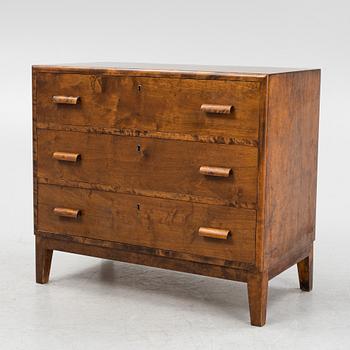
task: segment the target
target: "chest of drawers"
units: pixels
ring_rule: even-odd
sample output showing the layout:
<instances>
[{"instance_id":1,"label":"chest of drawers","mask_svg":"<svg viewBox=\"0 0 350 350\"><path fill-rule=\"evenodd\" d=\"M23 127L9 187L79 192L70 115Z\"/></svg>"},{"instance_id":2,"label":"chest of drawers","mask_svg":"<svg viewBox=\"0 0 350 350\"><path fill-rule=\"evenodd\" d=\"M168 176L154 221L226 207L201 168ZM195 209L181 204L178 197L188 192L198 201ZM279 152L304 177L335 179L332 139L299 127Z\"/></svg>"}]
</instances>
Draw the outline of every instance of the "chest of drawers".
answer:
<instances>
[{"instance_id":1,"label":"chest of drawers","mask_svg":"<svg viewBox=\"0 0 350 350\"><path fill-rule=\"evenodd\" d=\"M312 287L313 242L315 237L315 212L320 71L291 69L152 65L111 63L71 66L33 66L34 227L36 246L36 279L39 284L48 282L53 251L56 250L247 282L251 324L259 326L265 324L268 280L297 263L301 290L310 291Z\"/></svg>"}]
</instances>

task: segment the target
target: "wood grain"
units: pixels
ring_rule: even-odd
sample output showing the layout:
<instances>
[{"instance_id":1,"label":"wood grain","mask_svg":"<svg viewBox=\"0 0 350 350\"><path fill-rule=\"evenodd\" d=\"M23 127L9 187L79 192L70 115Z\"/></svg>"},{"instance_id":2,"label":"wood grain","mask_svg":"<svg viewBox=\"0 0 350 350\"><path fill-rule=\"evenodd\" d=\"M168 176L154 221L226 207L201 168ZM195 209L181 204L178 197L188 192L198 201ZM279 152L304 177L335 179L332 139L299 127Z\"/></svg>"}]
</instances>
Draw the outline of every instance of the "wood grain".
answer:
<instances>
[{"instance_id":1,"label":"wood grain","mask_svg":"<svg viewBox=\"0 0 350 350\"><path fill-rule=\"evenodd\" d=\"M60 131L72 131L81 132L102 134L122 136L132 136L146 138L164 139L173 140L188 141L206 143L211 143L233 145L238 145L252 147L258 147L259 143L258 140L250 139L246 138L228 137L208 135L188 134L183 133L167 132L152 131L133 129L127 129L109 128L85 126L60 125L55 123L43 122L38 122L36 125L38 129L44 129Z\"/></svg>"},{"instance_id":2,"label":"wood grain","mask_svg":"<svg viewBox=\"0 0 350 350\"><path fill-rule=\"evenodd\" d=\"M261 83L260 106L259 135L258 160L258 177L257 200L257 214L256 237L256 263L257 269L261 272L268 268L264 266L265 262L264 258L265 256L265 224L266 218L265 214L266 200L266 166L267 158L266 152L267 140L267 132L266 128L268 115L268 82L269 76Z\"/></svg>"},{"instance_id":3,"label":"wood grain","mask_svg":"<svg viewBox=\"0 0 350 350\"><path fill-rule=\"evenodd\" d=\"M38 196L37 192L38 188L37 167L38 154L37 153L37 123L36 104L37 106L36 99L36 72L33 68L32 73L32 139L33 161L33 223L34 233L36 232L37 226L37 200Z\"/></svg>"},{"instance_id":4,"label":"wood grain","mask_svg":"<svg viewBox=\"0 0 350 350\"><path fill-rule=\"evenodd\" d=\"M248 274L248 284L247 286L248 290L248 294L250 314L251 323L252 325L261 327L261 326L265 325L266 321L267 298L268 294L268 274L266 271L261 273L252 273Z\"/></svg>"},{"instance_id":5,"label":"wood grain","mask_svg":"<svg viewBox=\"0 0 350 350\"><path fill-rule=\"evenodd\" d=\"M208 176L225 177L229 177L233 173L231 168L221 167L203 166L201 166L199 170L200 174Z\"/></svg>"},{"instance_id":6,"label":"wood grain","mask_svg":"<svg viewBox=\"0 0 350 350\"><path fill-rule=\"evenodd\" d=\"M230 67L224 66L217 67L213 66L187 66L186 70L180 65L167 65L167 67L151 64L142 65L138 64L131 68L128 64L124 65L119 63L108 66L98 64L88 64L84 66L78 65L58 65L54 66L42 65L37 65L33 66L33 70L39 73L54 73L85 74L92 75L96 74L108 76L115 76L163 78L192 79L198 79L240 81L246 81L259 82L272 72L276 73L286 71L291 71L290 68L284 70L272 68L268 69L265 67L259 70L253 69L247 72L247 67L234 67L234 70L230 70Z\"/></svg>"},{"instance_id":7,"label":"wood grain","mask_svg":"<svg viewBox=\"0 0 350 350\"><path fill-rule=\"evenodd\" d=\"M274 265L270 265L268 270L269 276L269 280L275 277L284 271L293 266L297 263L306 258L309 254L312 248L312 244L310 245L295 245L297 246L291 248L289 252L285 256L280 258Z\"/></svg>"},{"instance_id":8,"label":"wood grain","mask_svg":"<svg viewBox=\"0 0 350 350\"><path fill-rule=\"evenodd\" d=\"M132 76L155 77L163 78L164 77L170 77L186 79L190 78L195 79L209 79L213 80L228 79L236 81L256 81L263 80L266 76L274 74L281 74L298 71L308 71L308 69L277 67L250 67L246 66L218 65L169 64L147 63L112 62L91 62L93 63L79 64L47 65L37 65L33 66L34 71L44 72L92 74L96 73L117 76Z\"/></svg>"},{"instance_id":9,"label":"wood grain","mask_svg":"<svg viewBox=\"0 0 350 350\"><path fill-rule=\"evenodd\" d=\"M36 282L40 284L43 284L48 283L50 273L53 251L53 249L48 249L44 246L42 237L36 236Z\"/></svg>"},{"instance_id":10,"label":"wood grain","mask_svg":"<svg viewBox=\"0 0 350 350\"><path fill-rule=\"evenodd\" d=\"M39 122L46 122L69 125L120 128L154 131L170 131L178 133L227 137L237 137L257 139L258 135L259 105L259 92L260 84L255 82L213 81L209 80L126 77L111 77L91 75L37 73L37 117ZM204 103L208 103L228 105L234 104L235 109L230 115L211 117L200 111L200 106ZM76 96L81 96L81 103L76 105L55 105L51 101L53 95Z\"/></svg>"},{"instance_id":11,"label":"wood grain","mask_svg":"<svg viewBox=\"0 0 350 350\"><path fill-rule=\"evenodd\" d=\"M78 153L60 152L53 152L52 157L53 159L61 161L76 162L81 158L81 155Z\"/></svg>"},{"instance_id":12,"label":"wood grain","mask_svg":"<svg viewBox=\"0 0 350 350\"><path fill-rule=\"evenodd\" d=\"M53 96L52 98L52 102L58 104L62 104L75 105L79 103L80 101L80 97L78 96Z\"/></svg>"},{"instance_id":13,"label":"wood grain","mask_svg":"<svg viewBox=\"0 0 350 350\"><path fill-rule=\"evenodd\" d=\"M113 64L109 66L33 66L33 164L34 186L34 231L36 235L36 279L38 283L48 283L53 249L57 250L247 282L251 324L261 326L265 324L268 280L297 263L300 287L304 291L312 290L313 248L315 224L317 156L320 70L271 69L222 67L217 69L155 66ZM54 214L73 214L73 218Z\"/></svg>"},{"instance_id":14,"label":"wood grain","mask_svg":"<svg viewBox=\"0 0 350 350\"><path fill-rule=\"evenodd\" d=\"M256 202L257 174L257 149L252 147L220 145L213 144L147 139L135 137L126 137L69 132L59 132L43 130L38 130L38 174L39 178L45 178L105 185L112 185L116 191L124 193L148 193L157 197L182 198L173 194L185 194L183 199L211 203L216 200L223 204L236 207L255 208ZM233 170L234 175L226 178L204 176L197 171L204 164L228 167ZM57 150L81 155L81 159L78 163L58 162L50 156Z\"/></svg>"},{"instance_id":15,"label":"wood grain","mask_svg":"<svg viewBox=\"0 0 350 350\"><path fill-rule=\"evenodd\" d=\"M266 181L265 185L266 195L264 207L265 211L265 244L264 251L265 267L272 266L287 255L295 247L310 246L315 237L316 187L319 103L320 83L320 71L310 71L280 75L272 75L269 79L269 90L267 127L267 144Z\"/></svg>"},{"instance_id":16,"label":"wood grain","mask_svg":"<svg viewBox=\"0 0 350 350\"><path fill-rule=\"evenodd\" d=\"M40 237L64 241L68 244L72 242L79 243L86 245L125 251L127 253L131 253L163 257L167 257L176 260L183 260L196 262L206 264L229 267L238 270L242 270L252 272L256 272L254 264L228 260L211 257L207 257L195 254L180 252L176 251L130 244L83 237L74 236L67 234L54 233L46 231L38 230L35 234Z\"/></svg>"},{"instance_id":17,"label":"wood grain","mask_svg":"<svg viewBox=\"0 0 350 350\"><path fill-rule=\"evenodd\" d=\"M58 216L63 217L77 219L81 215L81 211L78 209L66 208L56 207L53 209L53 213Z\"/></svg>"},{"instance_id":18,"label":"wood grain","mask_svg":"<svg viewBox=\"0 0 350 350\"><path fill-rule=\"evenodd\" d=\"M297 263L299 281L300 289L304 291L311 291L313 288L313 249L311 249L307 257Z\"/></svg>"},{"instance_id":19,"label":"wood grain","mask_svg":"<svg viewBox=\"0 0 350 350\"><path fill-rule=\"evenodd\" d=\"M79 254L131 263L145 265L155 267L190 273L238 281L247 282L247 271L243 269L238 269L227 266L220 266L203 262L199 263L194 261L189 261L182 259L177 259L170 256L164 256L145 254L138 252L107 246L85 244L85 240L80 237L70 237L75 240L68 241L63 239L56 239L51 237L47 239L47 235L43 236L39 231L36 237L40 237L43 247L47 250L55 250ZM55 237L60 236L55 234Z\"/></svg>"},{"instance_id":20,"label":"wood grain","mask_svg":"<svg viewBox=\"0 0 350 350\"><path fill-rule=\"evenodd\" d=\"M230 230L214 228L202 227L200 227L198 231L199 235L202 237L212 238L217 239L224 239L224 240L228 239L230 234Z\"/></svg>"},{"instance_id":21,"label":"wood grain","mask_svg":"<svg viewBox=\"0 0 350 350\"><path fill-rule=\"evenodd\" d=\"M39 184L39 230L62 233L98 239L132 244L196 254L205 256L250 263L254 262L255 256L255 221L256 217L255 210L229 208L162 199L158 199L138 196L86 190ZM232 238L227 240L216 240L208 241L198 235L198 230L201 226L229 229L232 234ZM79 208L83 214L78 220L73 220L56 217L53 212L54 207L71 208Z\"/></svg>"},{"instance_id":22,"label":"wood grain","mask_svg":"<svg viewBox=\"0 0 350 350\"><path fill-rule=\"evenodd\" d=\"M200 108L201 111L205 113L212 114L229 114L233 112L234 108L234 106L230 105L225 105L207 104L202 104Z\"/></svg>"}]
</instances>

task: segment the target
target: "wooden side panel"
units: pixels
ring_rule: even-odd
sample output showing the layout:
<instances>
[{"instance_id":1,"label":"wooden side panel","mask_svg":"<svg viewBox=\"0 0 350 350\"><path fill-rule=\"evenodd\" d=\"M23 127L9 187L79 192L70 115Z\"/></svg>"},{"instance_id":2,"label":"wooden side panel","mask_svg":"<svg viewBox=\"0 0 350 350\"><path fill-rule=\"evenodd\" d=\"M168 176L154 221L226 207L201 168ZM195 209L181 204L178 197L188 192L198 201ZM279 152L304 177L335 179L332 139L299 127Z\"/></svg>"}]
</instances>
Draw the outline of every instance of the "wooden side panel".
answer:
<instances>
[{"instance_id":1,"label":"wooden side panel","mask_svg":"<svg viewBox=\"0 0 350 350\"><path fill-rule=\"evenodd\" d=\"M96 191L39 184L38 230L117 242L170 250L240 262L255 263L255 225L256 215L255 210L230 208L170 200L131 195L119 194L101 191ZM198 231L200 227L209 227L229 230L232 235L226 240L201 237ZM57 207L80 210L81 215L76 219L55 216L53 209Z\"/></svg>"},{"instance_id":2,"label":"wooden side panel","mask_svg":"<svg viewBox=\"0 0 350 350\"><path fill-rule=\"evenodd\" d=\"M110 185L115 192L133 193L164 198L171 198L196 201L204 203L227 205L236 207L255 208L256 204L257 160L257 148L253 147L224 145L133 137L109 135L98 135L87 133L43 130L38 130L38 177L53 180L76 181L94 184ZM228 167L232 173L226 177L207 176L200 173L200 166ZM53 158L54 152L64 152L74 155L79 154L79 159L74 162L58 160Z\"/></svg>"},{"instance_id":3,"label":"wooden side panel","mask_svg":"<svg viewBox=\"0 0 350 350\"><path fill-rule=\"evenodd\" d=\"M269 79L268 113L267 120L267 140L266 149L267 153L266 172L265 227L265 267L276 268L280 260L300 247L308 247L313 242L315 235L316 183L317 175L318 120L319 116L320 70L301 72L277 75L272 75Z\"/></svg>"},{"instance_id":4,"label":"wooden side panel","mask_svg":"<svg viewBox=\"0 0 350 350\"><path fill-rule=\"evenodd\" d=\"M259 116L259 102L260 82L248 82L209 80L127 77L118 77L98 75L66 74L38 73L37 86L38 96L37 111L39 123L55 123L61 125L67 125L97 127L190 134L195 136L228 137L236 137L257 140L258 136ZM201 111L201 104L232 105L232 113L226 114L211 114ZM52 98L56 96L79 97L79 103L72 105L54 103Z\"/></svg>"}]
</instances>

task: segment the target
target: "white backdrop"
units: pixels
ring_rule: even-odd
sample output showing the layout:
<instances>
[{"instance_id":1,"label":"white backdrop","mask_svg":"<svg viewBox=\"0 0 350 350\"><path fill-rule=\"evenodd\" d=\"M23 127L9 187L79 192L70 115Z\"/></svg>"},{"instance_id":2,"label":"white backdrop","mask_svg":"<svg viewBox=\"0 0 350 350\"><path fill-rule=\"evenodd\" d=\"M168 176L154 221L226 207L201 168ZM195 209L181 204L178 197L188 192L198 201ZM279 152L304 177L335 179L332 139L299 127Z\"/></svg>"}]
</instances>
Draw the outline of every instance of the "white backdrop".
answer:
<instances>
[{"instance_id":1,"label":"white backdrop","mask_svg":"<svg viewBox=\"0 0 350 350\"><path fill-rule=\"evenodd\" d=\"M1 231L1 243L0 254L7 250L7 241L14 247L19 243L32 242L32 187L31 102L31 65L76 62L101 61L117 61L228 65L242 65L321 68L322 72L317 219L317 232L315 281L324 279L324 288L336 281L340 287L335 291L344 304L339 310L349 310L348 297L350 257L345 253L350 241L350 227L349 223L350 201L349 179L350 121L349 107L350 93L350 23L349 18L350 6L348 1L297 0L290 2L266 0L262 1L192 1L188 0L166 1L105 1L82 1L62 0L58 2L33 0L29 1L0 0L0 158L1 169L0 176L2 187L0 199Z\"/></svg>"}]
</instances>

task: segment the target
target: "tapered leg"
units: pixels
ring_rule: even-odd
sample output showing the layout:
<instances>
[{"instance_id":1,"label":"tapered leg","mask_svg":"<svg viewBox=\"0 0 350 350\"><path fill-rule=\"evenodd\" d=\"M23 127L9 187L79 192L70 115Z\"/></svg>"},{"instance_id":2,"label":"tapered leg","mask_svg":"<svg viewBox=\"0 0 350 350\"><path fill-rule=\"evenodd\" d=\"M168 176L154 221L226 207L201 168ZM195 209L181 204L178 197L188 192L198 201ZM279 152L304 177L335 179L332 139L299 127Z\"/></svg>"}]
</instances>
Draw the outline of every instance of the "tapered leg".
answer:
<instances>
[{"instance_id":1,"label":"tapered leg","mask_svg":"<svg viewBox=\"0 0 350 350\"><path fill-rule=\"evenodd\" d=\"M48 283L50 271L53 251L54 250L46 249L42 239L40 237L36 236L36 282L42 284Z\"/></svg>"},{"instance_id":2,"label":"tapered leg","mask_svg":"<svg viewBox=\"0 0 350 350\"><path fill-rule=\"evenodd\" d=\"M300 289L304 291L311 291L313 287L313 249L311 249L310 254L304 259L297 264L298 270Z\"/></svg>"},{"instance_id":3,"label":"tapered leg","mask_svg":"<svg viewBox=\"0 0 350 350\"><path fill-rule=\"evenodd\" d=\"M262 326L265 324L266 320L267 294L268 296L268 275L266 271L261 273L254 273L248 275L248 294L250 314L251 324L255 326Z\"/></svg>"}]
</instances>

